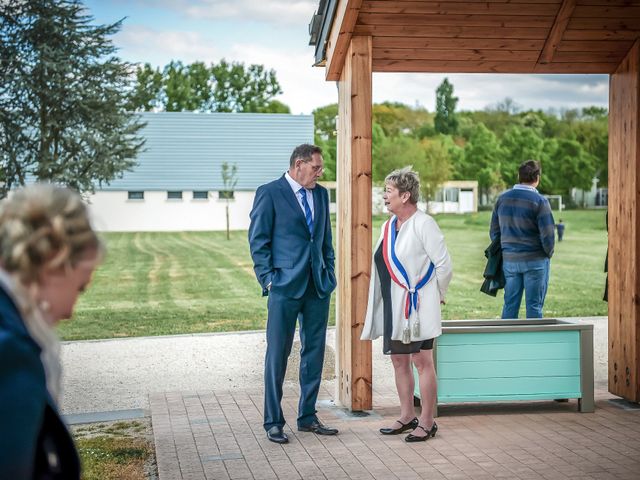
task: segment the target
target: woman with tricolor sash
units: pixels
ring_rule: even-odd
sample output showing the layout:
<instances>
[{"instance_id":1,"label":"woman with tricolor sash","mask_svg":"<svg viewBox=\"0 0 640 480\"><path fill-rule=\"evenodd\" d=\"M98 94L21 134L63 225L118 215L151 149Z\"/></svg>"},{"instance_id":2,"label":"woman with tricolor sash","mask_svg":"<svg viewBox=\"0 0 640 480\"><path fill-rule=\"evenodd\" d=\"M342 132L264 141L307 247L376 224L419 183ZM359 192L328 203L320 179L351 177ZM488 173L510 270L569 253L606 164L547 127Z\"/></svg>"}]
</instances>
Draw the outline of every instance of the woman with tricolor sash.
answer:
<instances>
[{"instance_id":1,"label":"woman with tricolor sash","mask_svg":"<svg viewBox=\"0 0 640 480\"><path fill-rule=\"evenodd\" d=\"M390 173L385 180L384 202L387 209L392 215L383 225L380 237L374 249L366 317L361 340L372 340L383 336L383 353L391 356L400 403L400 418L391 426L379 429L383 435L395 435L412 430L404 439L408 442L424 441L435 435L438 427L434 419L434 411L437 395L437 383L432 351L434 339L441 334L441 316L440 305L445 303L445 295L452 276L452 263L441 232L434 219L417 208L420 191L419 176L409 166ZM414 383L412 364L416 366L422 403L421 414L416 418L413 402Z\"/></svg>"}]
</instances>

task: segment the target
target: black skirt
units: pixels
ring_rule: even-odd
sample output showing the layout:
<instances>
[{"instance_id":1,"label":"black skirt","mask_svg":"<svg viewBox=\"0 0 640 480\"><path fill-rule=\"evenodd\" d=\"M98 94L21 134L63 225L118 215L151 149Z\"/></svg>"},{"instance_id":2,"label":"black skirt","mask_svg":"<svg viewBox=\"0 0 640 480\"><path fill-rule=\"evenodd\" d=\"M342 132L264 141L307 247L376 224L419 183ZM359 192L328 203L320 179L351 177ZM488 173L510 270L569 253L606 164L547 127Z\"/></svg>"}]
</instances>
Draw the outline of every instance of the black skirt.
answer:
<instances>
[{"instance_id":1,"label":"black skirt","mask_svg":"<svg viewBox=\"0 0 640 480\"><path fill-rule=\"evenodd\" d=\"M384 321L383 338L383 354L408 354L417 353L421 350L429 350L433 348L434 339L429 339L422 341L418 341L405 344L401 341L391 339L393 328L393 313L391 295L391 286L392 280L384 261L383 252L383 242L374 255L375 266L380 280L383 305L383 317Z\"/></svg>"}]
</instances>

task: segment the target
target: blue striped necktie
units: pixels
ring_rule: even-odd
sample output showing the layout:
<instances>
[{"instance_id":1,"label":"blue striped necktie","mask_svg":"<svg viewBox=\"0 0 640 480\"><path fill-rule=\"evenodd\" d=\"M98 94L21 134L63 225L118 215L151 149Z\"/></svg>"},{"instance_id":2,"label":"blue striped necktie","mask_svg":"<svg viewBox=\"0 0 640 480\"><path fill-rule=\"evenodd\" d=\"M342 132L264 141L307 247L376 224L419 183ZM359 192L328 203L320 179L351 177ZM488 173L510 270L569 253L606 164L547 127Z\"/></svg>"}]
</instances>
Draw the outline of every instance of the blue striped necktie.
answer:
<instances>
[{"instance_id":1,"label":"blue striped necktie","mask_svg":"<svg viewBox=\"0 0 640 480\"><path fill-rule=\"evenodd\" d=\"M306 222L310 233L312 233L313 229L313 221L312 214L306 195L306 191L304 188L300 188L298 192L301 194L303 208L304 208Z\"/></svg>"}]
</instances>

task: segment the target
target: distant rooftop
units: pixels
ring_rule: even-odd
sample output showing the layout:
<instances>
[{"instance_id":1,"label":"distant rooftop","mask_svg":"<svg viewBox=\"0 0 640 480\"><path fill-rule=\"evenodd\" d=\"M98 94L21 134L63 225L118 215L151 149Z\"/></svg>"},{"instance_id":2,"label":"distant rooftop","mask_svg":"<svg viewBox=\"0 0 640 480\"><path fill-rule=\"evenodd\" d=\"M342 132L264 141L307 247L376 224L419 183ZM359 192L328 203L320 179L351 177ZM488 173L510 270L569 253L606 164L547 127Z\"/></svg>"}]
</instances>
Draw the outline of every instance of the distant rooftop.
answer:
<instances>
[{"instance_id":1,"label":"distant rooftop","mask_svg":"<svg viewBox=\"0 0 640 480\"><path fill-rule=\"evenodd\" d=\"M139 114L147 124L140 134L146 139L145 151L138 156L138 167L107 185L103 185L102 190L218 190L223 189L221 170L223 162L238 166L236 190L254 190L257 186L277 178L287 170L290 155L294 147L303 143L314 143L314 121L312 115L228 113L160 112Z\"/></svg>"}]
</instances>

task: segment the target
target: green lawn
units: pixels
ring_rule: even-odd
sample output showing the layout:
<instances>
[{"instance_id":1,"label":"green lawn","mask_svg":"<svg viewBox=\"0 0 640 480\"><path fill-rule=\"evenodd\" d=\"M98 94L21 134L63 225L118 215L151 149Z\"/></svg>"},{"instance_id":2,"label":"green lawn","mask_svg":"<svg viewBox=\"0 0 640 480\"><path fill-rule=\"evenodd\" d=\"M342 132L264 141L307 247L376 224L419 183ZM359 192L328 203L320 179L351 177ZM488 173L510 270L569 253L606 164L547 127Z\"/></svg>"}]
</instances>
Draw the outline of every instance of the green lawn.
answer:
<instances>
[{"instance_id":1,"label":"green lawn","mask_svg":"<svg viewBox=\"0 0 640 480\"><path fill-rule=\"evenodd\" d=\"M59 334L66 340L204 332L236 331L265 328L266 302L255 279L249 254L246 231L231 232L231 240L227 242L225 232L145 233L105 234L108 251L105 262L96 273L92 286L79 302L74 319L61 325ZM603 211L564 211L562 217L566 226L565 241L557 245L552 263L551 280L545 310L546 316L579 316L606 315L607 305L601 300L605 278L603 267L607 241ZM483 250L488 244L489 211L472 215L438 215L436 219L443 231L454 262L454 276L444 310L445 319L496 318L501 312L501 297L493 298L479 292L484 262ZM374 218L374 233L377 237L383 217Z\"/></svg>"}]
</instances>

